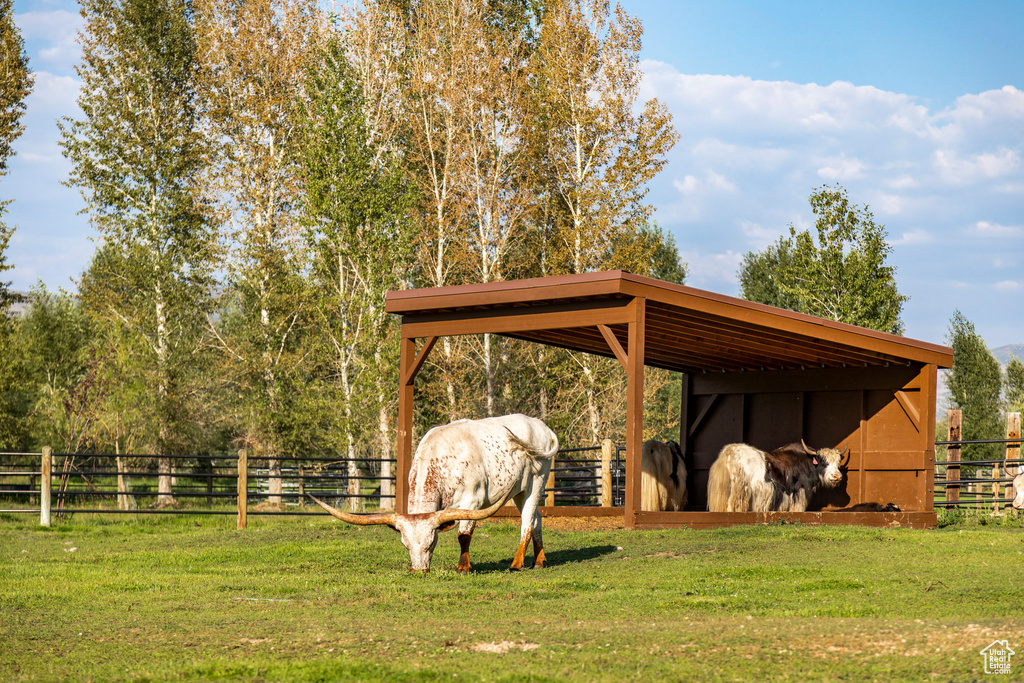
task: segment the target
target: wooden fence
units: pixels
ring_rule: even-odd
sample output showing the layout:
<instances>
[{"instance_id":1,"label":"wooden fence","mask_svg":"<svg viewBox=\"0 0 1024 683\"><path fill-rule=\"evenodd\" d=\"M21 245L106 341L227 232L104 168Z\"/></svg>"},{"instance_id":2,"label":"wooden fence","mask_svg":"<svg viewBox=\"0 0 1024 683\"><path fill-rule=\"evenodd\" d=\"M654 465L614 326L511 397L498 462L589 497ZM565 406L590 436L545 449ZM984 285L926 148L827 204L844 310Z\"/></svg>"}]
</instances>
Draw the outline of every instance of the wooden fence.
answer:
<instances>
[{"instance_id":1,"label":"wooden fence","mask_svg":"<svg viewBox=\"0 0 1024 683\"><path fill-rule=\"evenodd\" d=\"M42 526L50 526L53 518L75 513L236 514L238 528L246 528L248 515L285 514L289 515L320 514L302 509L308 492L335 505L357 510L367 507L390 510L394 504L393 468L380 468L380 459L360 458L360 474L353 475L347 459L315 457L296 457L279 460L275 470L266 458L253 458L243 449L235 455L140 455L54 454L46 447L41 454L0 452L0 513L39 513ZM624 471L623 450L607 439L600 448L562 449L548 478L545 500L547 506L602 507L622 506L624 497ZM160 475L154 463L161 458L173 459L171 491L163 493L174 500L173 506L139 505L137 500L162 496L154 482ZM3 509L4 503L19 502L37 507ZM108 501L107 507L89 501Z\"/></svg>"},{"instance_id":2,"label":"wooden fence","mask_svg":"<svg viewBox=\"0 0 1024 683\"><path fill-rule=\"evenodd\" d=\"M936 490L935 506L947 508L956 507L991 508L995 515L1011 510L1010 504L1015 494L1012 484L1014 477L1024 469L1024 463L1021 459L1021 413L1007 413L1005 439L962 440L962 414L960 410L949 410L947 440L936 442L937 449L944 446L947 450L944 462L937 459L935 480ZM971 446L989 446L1003 451L1002 457L983 459L961 460L961 449ZM970 476L961 476L964 469Z\"/></svg>"},{"instance_id":3,"label":"wooden fence","mask_svg":"<svg viewBox=\"0 0 1024 683\"><path fill-rule=\"evenodd\" d=\"M42 526L50 526L54 515L95 512L116 513L236 514L238 527L245 528L249 514L321 514L302 509L307 492L339 506L393 508L393 469L380 468L380 459L359 458L362 468L356 475L345 458L284 458L278 471L270 469L265 459L250 457L244 449L233 456L110 456L87 454L54 454L46 447L41 454L0 453L0 508L19 500L34 507L0 509L0 513L39 513ZM962 416L959 410L950 411L947 441L936 441L935 507L989 509L996 514L1005 514L1013 498L1012 478L1024 465L1021 455L1021 414L1008 414L1005 439L962 441ZM562 449L550 474L544 498L546 506L621 507L624 503L624 474L623 449L607 439L599 448ZM154 467L130 469L126 463L174 457L174 500L186 502L172 507L139 506L135 500L160 495L152 481L159 475ZM962 460L963 448L998 443L1003 453L998 459ZM115 498L117 507L81 506L83 500ZM103 459L117 464L112 468L98 463ZM197 499L206 506L198 508L188 503Z\"/></svg>"}]
</instances>

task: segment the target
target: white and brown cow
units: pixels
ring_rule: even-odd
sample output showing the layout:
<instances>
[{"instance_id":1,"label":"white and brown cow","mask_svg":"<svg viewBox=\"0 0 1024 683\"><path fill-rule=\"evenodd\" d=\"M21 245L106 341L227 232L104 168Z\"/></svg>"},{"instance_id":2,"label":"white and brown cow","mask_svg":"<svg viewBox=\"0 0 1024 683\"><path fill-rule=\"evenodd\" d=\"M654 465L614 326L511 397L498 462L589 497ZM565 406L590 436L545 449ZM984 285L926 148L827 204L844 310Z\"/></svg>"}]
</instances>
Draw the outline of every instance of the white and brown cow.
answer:
<instances>
[{"instance_id":1,"label":"white and brown cow","mask_svg":"<svg viewBox=\"0 0 1024 683\"><path fill-rule=\"evenodd\" d=\"M1017 473L1014 477L1012 484L1014 491L1012 505L1013 508L1019 510L1024 510L1024 467L1017 467Z\"/></svg>"},{"instance_id":2,"label":"white and brown cow","mask_svg":"<svg viewBox=\"0 0 1024 683\"><path fill-rule=\"evenodd\" d=\"M674 441L664 442L653 440L647 440L642 445L641 482L641 511L680 511L684 509L687 501L687 471L680 446Z\"/></svg>"},{"instance_id":3,"label":"white and brown cow","mask_svg":"<svg viewBox=\"0 0 1024 683\"><path fill-rule=\"evenodd\" d=\"M400 532L403 543L409 551L413 571L428 571L439 533L459 523L458 538L461 550L458 571L469 571L469 546L476 521L492 515L511 497L521 512L521 540L511 566L514 571L523 567L526 548L532 539L536 568L545 564L539 504L553 460L558 450L558 438L541 420L520 414L476 420L461 420L430 429L419 443L410 467L408 513L382 513L359 515L342 512L310 496L316 502L336 518L357 525L385 524Z\"/></svg>"},{"instance_id":4,"label":"white and brown cow","mask_svg":"<svg viewBox=\"0 0 1024 683\"><path fill-rule=\"evenodd\" d=\"M833 448L811 449L802 441L784 446L767 453L746 444L728 444L721 450L709 473L708 494L708 509L713 512L776 511L805 512L811 497L818 488L835 488L843 480L840 468L843 453Z\"/></svg>"}]
</instances>

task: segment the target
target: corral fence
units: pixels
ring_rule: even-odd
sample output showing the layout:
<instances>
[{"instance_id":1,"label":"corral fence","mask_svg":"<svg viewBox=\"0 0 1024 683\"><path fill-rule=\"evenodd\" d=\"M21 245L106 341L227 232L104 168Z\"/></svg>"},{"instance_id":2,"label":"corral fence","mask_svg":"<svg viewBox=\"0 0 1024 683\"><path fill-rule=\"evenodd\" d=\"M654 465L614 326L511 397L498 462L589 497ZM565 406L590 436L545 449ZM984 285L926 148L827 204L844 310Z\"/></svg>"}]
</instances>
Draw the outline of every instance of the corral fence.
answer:
<instances>
[{"instance_id":1,"label":"corral fence","mask_svg":"<svg viewBox=\"0 0 1024 683\"><path fill-rule=\"evenodd\" d=\"M52 518L76 513L237 515L239 528L245 528L247 515L313 515L321 512L310 509L306 493L348 510L394 509L395 459L297 456L277 459L250 457L244 449L236 454L208 455L169 455L54 454L46 447L42 453L0 453L0 514L39 514L41 524L49 526ZM1013 478L1024 466L1021 454L1020 413L1008 413L1005 439L961 440L961 411L949 411L948 439L936 442L934 506L940 508L989 510L996 515L1007 512L1014 497ZM561 449L546 483L545 506L623 507L625 495L625 449L606 439L600 447ZM972 448L998 452L1001 457L962 459L962 452ZM161 474L170 478L170 490L162 495L157 482ZM170 461L169 471L161 473L157 463Z\"/></svg>"},{"instance_id":2,"label":"corral fence","mask_svg":"<svg viewBox=\"0 0 1024 683\"><path fill-rule=\"evenodd\" d=\"M309 510L308 493L335 506L356 511L394 508L395 459L318 457L254 458L243 449L236 454L210 455L66 454L44 448L42 453L0 453L0 514L39 514L41 525L50 526L52 519L77 513L237 515L239 528L245 528L248 515L321 515L319 510ZM564 449L559 452L545 490L546 506L623 506L625 478L624 449L607 439L601 447ZM159 477L169 477L170 489L160 492ZM161 473L159 461L171 464Z\"/></svg>"},{"instance_id":3,"label":"corral fence","mask_svg":"<svg viewBox=\"0 0 1024 683\"><path fill-rule=\"evenodd\" d=\"M960 410L949 410L947 440L936 441L935 508L952 508L988 510L997 515L1010 511L1015 492L1012 484L1016 475L1024 470L1024 462L1021 458L1021 413L1007 413L1005 439L962 440L962 414ZM962 451L969 448L983 451L991 457L962 459Z\"/></svg>"}]
</instances>

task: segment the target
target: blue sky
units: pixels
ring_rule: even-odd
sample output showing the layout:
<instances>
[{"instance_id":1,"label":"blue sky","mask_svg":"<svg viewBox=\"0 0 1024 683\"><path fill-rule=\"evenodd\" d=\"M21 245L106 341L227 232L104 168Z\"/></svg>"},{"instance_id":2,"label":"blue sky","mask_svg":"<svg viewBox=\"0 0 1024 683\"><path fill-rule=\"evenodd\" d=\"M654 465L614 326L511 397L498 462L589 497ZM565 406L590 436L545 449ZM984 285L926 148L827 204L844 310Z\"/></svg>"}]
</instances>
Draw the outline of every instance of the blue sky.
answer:
<instances>
[{"instance_id":1,"label":"blue sky","mask_svg":"<svg viewBox=\"0 0 1024 683\"><path fill-rule=\"evenodd\" d=\"M907 336L942 343L954 308L962 311L992 347L1024 342L1024 2L864 1L853 2L625 1L623 8L644 22L643 98L656 97L667 103L682 137L650 191L657 222L672 233L691 270L690 285L730 295L737 294L736 271L744 253L766 247L792 226L812 227L807 197L817 186L841 184L856 204L868 204L877 222L887 227L900 290L911 297L903 314ZM14 287L25 290L40 279L51 288L71 288L95 248L77 191L60 185L68 169L57 145L56 118L75 115L78 5L61 0L15 0L15 12L37 80L9 176L0 181L0 197L15 199L7 223L19 226L8 253Z\"/></svg>"}]
</instances>

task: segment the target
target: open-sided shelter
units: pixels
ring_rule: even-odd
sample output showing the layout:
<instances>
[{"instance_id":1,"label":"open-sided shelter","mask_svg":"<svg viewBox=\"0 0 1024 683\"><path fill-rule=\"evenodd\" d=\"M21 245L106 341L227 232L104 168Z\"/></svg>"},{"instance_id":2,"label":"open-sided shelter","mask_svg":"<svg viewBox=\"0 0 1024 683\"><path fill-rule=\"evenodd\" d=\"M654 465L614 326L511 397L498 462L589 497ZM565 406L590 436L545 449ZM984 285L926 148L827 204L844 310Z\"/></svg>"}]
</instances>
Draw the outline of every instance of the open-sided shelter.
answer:
<instances>
[{"instance_id":1,"label":"open-sided shelter","mask_svg":"<svg viewBox=\"0 0 1024 683\"><path fill-rule=\"evenodd\" d=\"M618 359L626 372L626 507L595 512L594 508L543 508L543 515L622 514L627 529L679 526L707 527L783 518L807 523L894 524L917 527L933 526L934 429L937 368L951 366L951 348L827 320L619 271L389 292L386 309L402 318L397 457L397 508L405 511L411 458L415 378L439 336L491 333ZM723 444L743 441L767 450L802 438L813 447L850 447L846 477L841 487L815 498L816 513L711 513L706 511L707 472ZM645 512L639 510L644 368L645 364L683 373L680 441L690 469L688 510L681 512ZM867 502L896 503L900 513L855 513L836 510Z\"/></svg>"}]
</instances>

